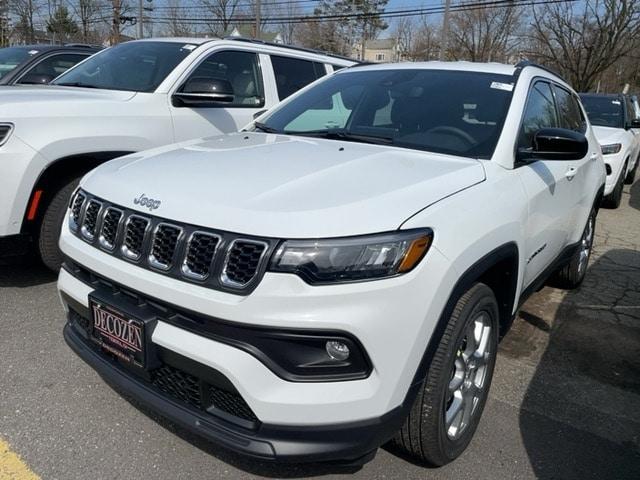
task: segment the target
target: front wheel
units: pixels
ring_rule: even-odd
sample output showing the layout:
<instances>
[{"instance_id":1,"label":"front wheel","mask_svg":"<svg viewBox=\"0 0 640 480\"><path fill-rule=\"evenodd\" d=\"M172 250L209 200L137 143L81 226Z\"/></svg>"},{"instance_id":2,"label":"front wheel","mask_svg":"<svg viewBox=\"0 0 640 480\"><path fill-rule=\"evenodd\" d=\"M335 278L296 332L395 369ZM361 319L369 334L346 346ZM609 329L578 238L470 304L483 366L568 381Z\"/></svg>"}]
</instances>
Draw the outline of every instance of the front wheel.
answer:
<instances>
[{"instance_id":1,"label":"front wheel","mask_svg":"<svg viewBox=\"0 0 640 480\"><path fill-rule=\"evenodd\" d=\"M38 241L38 252L42 261L46 267L54 271L58 271L63 261L63 255L58 245L62 224L67 210L71 195L79 183L80 178L75 178L67 183L55 193L51 201L47 206L41 222Z\"/></svg>"},{"instance_id":2,"label":"front wheel","mask_svg":"<svg viewBox=\"0 0 640 480\"><path fill-rule=\"evenodd\" d=\"M394 439L396 445L421 461L437 466L446 464L458 457L467 447L475 432L487 399L495 365L498 343L498 306L493 290L481 283L477 283L458 299L428 370L423 386L403 426Z\"/></svg>"},{"instance_id":3,"label":"front wheel","mask_svg":"<svg viewBox=\"0 0 640 480\"><path fill-rule=\"evenodd\" d=\"M640 158L637 158L634 167L629 171L625 179L625 184L633 184L635 180L636 173L638 168L638 164L640 163Z\"/></svg>"}]
</instances>

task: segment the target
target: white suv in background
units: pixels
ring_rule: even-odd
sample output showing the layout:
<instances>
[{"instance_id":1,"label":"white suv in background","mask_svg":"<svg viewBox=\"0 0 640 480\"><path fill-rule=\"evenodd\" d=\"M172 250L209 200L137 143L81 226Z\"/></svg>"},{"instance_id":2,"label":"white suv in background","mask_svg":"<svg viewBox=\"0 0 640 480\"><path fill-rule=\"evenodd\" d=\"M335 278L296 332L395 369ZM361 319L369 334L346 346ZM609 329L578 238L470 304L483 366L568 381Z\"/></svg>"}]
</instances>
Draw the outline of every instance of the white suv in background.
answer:
<instances>
[{"instance_id":1,"label":"white suv in background","mask_svg":"<svg viewBox=\"0 0 640 480\"><path fill-rule=\"evenodd\" d=\"M161 414L226 447L258 458L288 461L367 461L380 445L393 438L412 455L439 466L459 456L473 437L488 395L500 337L506 333L520 305L552 275L568 289L579 286L586 273L605 176L601 151L576 94L561 78L538 66L438 62L360 66L344 70L309 86L257 120L246 131L157 149L108 162L86 176L72 199L59 244L66 258L57 283L68 319L63 335L73 350L106 379Z\"/></svg>"},{"instance_id":2,"label":"white suv in background","mask_svg":"<svg viewBox=\"0 0 640 480\"><path fill-rule=\"evenodd\" d=\"M630 97L620 94L589 94L581 93L580 97L587 112L595 134L602 148L606 169L607 177L604 195L603 206L611 208L618 208L621 201L624 183L633 183L638 165L640 154L640 119L636 116L636 112Z\"/></svg>"},{"instance_id":3,"label":"white suv in background","mask_svg":"<svg viewBox=\"0 0 640 480\"><path fill-rule=\"evenodd\" d=\"M251 121L255 115L273 106L300 88L337 69L355 64L351 60L295 48L242 39L216 40L185 38L164 38L124 43L100 52L59 77L48 87L0 88L0 257L8 251L24 250L31 238L37 241L41 258L48 267L56 270L62 261L57 245L61 222L71 194L82 175L103 162L130 153L189 139L236 131Z\"/></svg>"}]
</instances>

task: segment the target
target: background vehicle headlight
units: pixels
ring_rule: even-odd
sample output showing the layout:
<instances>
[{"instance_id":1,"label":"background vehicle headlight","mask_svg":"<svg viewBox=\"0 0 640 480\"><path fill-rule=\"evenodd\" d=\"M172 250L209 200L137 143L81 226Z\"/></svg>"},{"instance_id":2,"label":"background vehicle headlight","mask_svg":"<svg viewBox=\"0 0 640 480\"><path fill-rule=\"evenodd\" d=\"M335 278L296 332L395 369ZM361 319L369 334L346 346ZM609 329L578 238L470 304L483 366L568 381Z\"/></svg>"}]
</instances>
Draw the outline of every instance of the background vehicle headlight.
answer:
<instances>
[{"instance_id":1,"label":"background vehicle headlight","mask_svg":"<svg viewBox=\"0 0 640 480\"><path fill-rule=\"evenodd\" d=\"M601 147L602 153L603 155L614 154L620 152L622 146L619 142L614 144L602 145Z\"/></svg>"},{"instance_id":2,"label":"background vehicle headlight","mask_svg":"<svg viewBox=\"0 0 640 480\"><path fill-rule=\"evenodd\" d=\"M322 284L348 282L389 277L408 272L414 268L424 256L432 243L433 233L430 229L418 229L382 234L354 237L314 240L289 240L284 242L277 251L272 260L269 269L275 272L295 273L310 284Z\"/></svg>"}]
</instances>

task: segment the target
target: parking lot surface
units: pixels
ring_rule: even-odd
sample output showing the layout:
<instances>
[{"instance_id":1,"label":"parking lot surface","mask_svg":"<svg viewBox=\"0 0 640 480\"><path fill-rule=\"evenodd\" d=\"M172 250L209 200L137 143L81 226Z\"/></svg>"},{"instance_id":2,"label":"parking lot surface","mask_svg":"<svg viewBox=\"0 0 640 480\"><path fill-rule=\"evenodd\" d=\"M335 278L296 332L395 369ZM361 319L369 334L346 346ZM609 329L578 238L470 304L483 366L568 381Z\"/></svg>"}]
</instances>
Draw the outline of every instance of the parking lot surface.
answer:
<instances>
[{"instance_id":1,"label":"parking lot surface","mask_svg":"<svg viewBox=\"0 0 640 480\"><path fill-rule=\"evenodd\" d=\"M0 478L26 478L34 474L46 479L118 479L141 478L168 479L184 478L203 479L297 478L422 479L592 478L640 479L640 181L626 188L621 208L600 211L594 253L584 285L579 290L568 292L546 287L528 300L502 344L489 400L477 433L468 450L455 462L440 469L425 469L388 448L380 449L375 459L361 468L326 465L277 465L246 459L200 440L119 395L68 349L62 338L63 314L55 289L55 276L27 259L0 267ZM19 457L23 466L13 477L3 477L3 445L7 445L14 465Z\"/></svg>"}]
</instances>

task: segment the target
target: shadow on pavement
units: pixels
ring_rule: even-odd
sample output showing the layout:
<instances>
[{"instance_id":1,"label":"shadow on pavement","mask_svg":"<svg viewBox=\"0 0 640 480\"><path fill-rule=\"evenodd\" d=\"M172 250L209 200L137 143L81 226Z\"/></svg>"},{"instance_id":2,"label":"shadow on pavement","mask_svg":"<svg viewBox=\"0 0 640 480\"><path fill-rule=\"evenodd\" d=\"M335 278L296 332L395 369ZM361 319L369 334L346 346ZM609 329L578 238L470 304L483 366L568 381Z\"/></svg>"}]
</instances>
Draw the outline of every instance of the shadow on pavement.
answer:
<instances>
[{"instance_id":1,"label":"shadow on pavement","mask_svg":"<svg viewBox=\"0 0 640 480\"><path fill-rule=\"evenodd\" d=\"M41 263L37 257L30 255L18 257L7 258L0 260L0 288L9 287L25 288L52 282L56 280L57 274L49 270Z\"/></svg>"},{"instance_id":2,"label":"shadow on pavement","mask_svg":"<svg viewBox=\"0 0 640 480\"><path fill-rule=\"evenodd\" d=\"M526 392L520 414L520 430L527 453L537 477L543 479L608 479L640 479L640 252L626 249L608 251L592 264L581 288L567 293L558 308L552 327L548 329L549 341ZM527 312L521 312L522 317L544 329L537 317Z\"/></svg>"}]
</instances>

